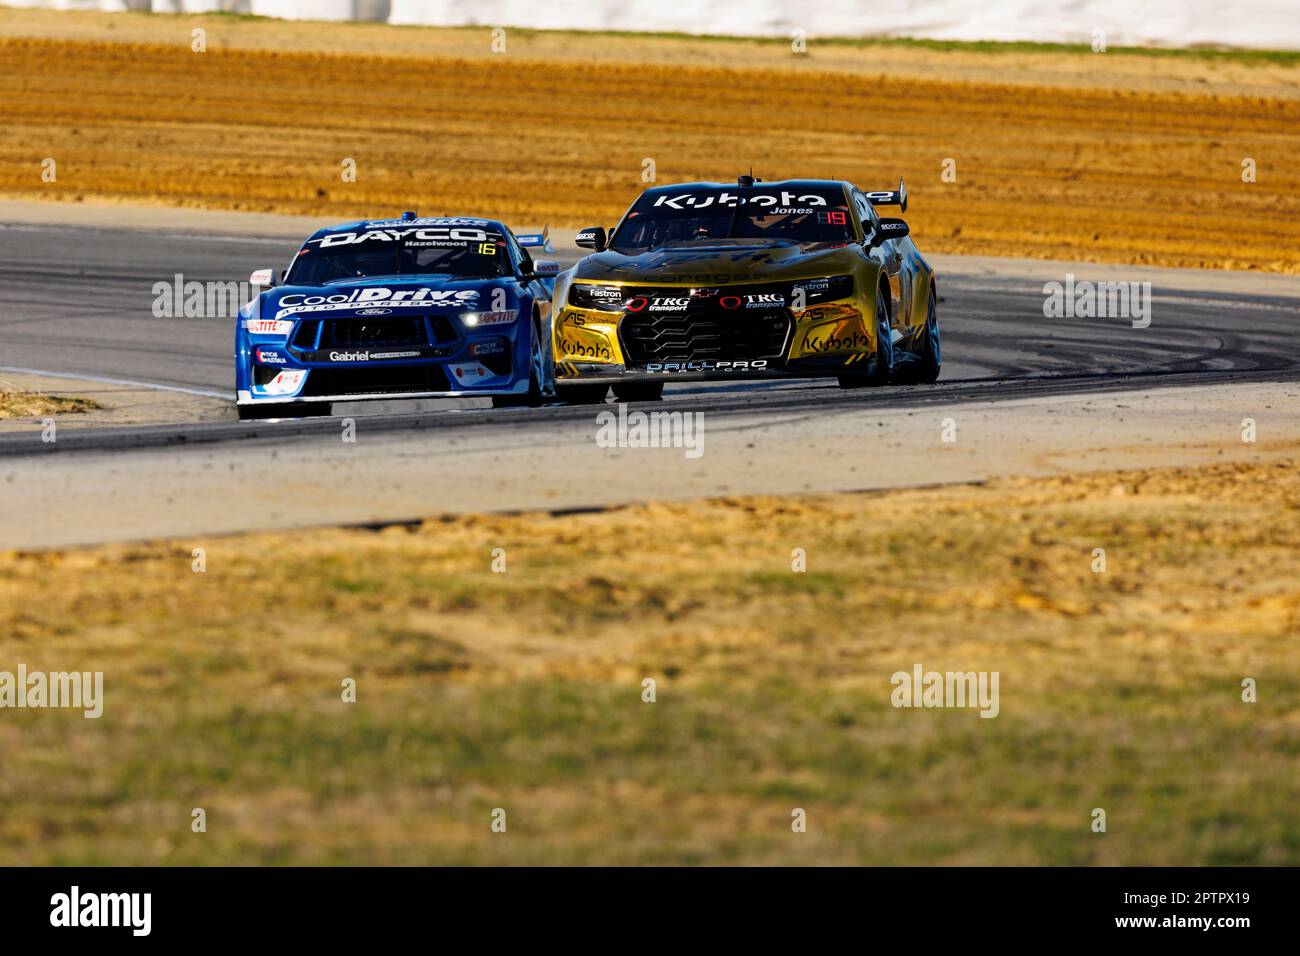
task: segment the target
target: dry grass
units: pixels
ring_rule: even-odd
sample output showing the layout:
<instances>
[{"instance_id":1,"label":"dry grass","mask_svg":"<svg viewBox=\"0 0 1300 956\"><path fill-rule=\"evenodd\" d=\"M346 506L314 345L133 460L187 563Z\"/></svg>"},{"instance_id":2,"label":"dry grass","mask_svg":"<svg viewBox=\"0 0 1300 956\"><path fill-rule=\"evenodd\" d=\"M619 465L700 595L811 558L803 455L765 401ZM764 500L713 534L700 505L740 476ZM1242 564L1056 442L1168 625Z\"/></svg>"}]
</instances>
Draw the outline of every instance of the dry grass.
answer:
<instances>
[{"instance_id":1,"label":"dry grass","mask_svg":"<svg viewBox=\"0 0 1300 956\"><path fill-rule=\"evenodd\" d=\"M93 400L79 397L64 397L34 392L16 391L0 391L0 420L30 418L54 415L82 413L103 408L100 404Z\"/></svg>"},{"instance_id":2,"label":"dry grass","mask_svg":"<svg viewBox=\"0 0 1300 956\"><path fill-rule=\"evenodd\" d=\"M25 198L94 198L313 214L341 219L403 210L489 214L520 224L584 225L613 222L641 187L642 160L653 158L659 182L731 178L751 165L763 177L838 176L878 189L906 176L914 202L909 217L920 246L929 251L1300 272L1300 67L1287 63L1226 63L1174 57L951 51L904 47L814 46L814 57L800 61L778 44L520 33L505 55L492 55L475 32L211 20L209 53L190 52L188 19L122 17L115 20L73 20L61 40L42 18L0 31L0 192ZM58 182L41 182L41 157L58 160ZM1257 162L1258 183L1240 180L1245 157ZM341 181L342 159L357 161L357 182ZM943 160L956 160L956 182L940 181Z\"/></svg>"},{"instance_id":3,"label":"dry grass","mask_svg":"<svg viewBox=\"0 0 1300 956\"><path fill-rule=\"evenodd\" d=\"M99 722L59 711L7 711L0 715L0 863L777 863L1294 864L1300 861L1300 645L1300 474L1291 463L1099 475L925 491L645 506L579 516L448 517L380 531L336 530L0 556L0 668L104 670L106 708ZM968 710L896 710L890 706L890 674L919 662L935 670L999 670L1002 713L989 721ZM508 834L489 833L492 808L508 810ZM191 808L208 810L208 833L189 832ZM792 808L808 810L809 833L790 833ZM1109 833L1090 832L1090 811L1107 809ZM1258 680L1259 703L1241 702L1242 678ZM340 681L357 678L358 702L340 702ZM206 548L206 574L191 572L191 547ZM791 573L792 548L807 550L808 572ZM492 549L506 548L507 573L490 571ZM657 680L657 703L641 702L643 678ZM1107 573L1091 571L1095 547L1107 549Z\"/></svg>"}]
</instances>

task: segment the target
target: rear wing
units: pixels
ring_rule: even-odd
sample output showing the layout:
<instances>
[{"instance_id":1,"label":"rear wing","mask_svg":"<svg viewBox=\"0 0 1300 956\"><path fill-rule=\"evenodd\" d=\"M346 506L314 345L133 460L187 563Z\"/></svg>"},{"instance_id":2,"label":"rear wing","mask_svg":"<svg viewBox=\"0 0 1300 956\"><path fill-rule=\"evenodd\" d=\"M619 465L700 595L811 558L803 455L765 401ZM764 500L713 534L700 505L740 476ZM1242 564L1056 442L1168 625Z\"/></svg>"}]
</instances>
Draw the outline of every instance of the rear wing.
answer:
<instances>
[{"instance_id":1,"label":"rear wing","mask_svg":"<svg viewBox=\"0 0 1300 956\"><path fill-rule=\"evenodd\" d=\"M540 248L541 250L550 253L555 251L549 239L549 227L545 225L540 233L515 233L516 238L522 247Z\"/></svg>"},{"instance_id":2,"label":"rear wing","mask_svg":"<svg viewBox=\"0 0 1300 956\"><path fill-rule=\"evenodd\" d=\"M866 192L865 195L873 206L884 205L896 205L901 207L901 211L905 213L907 209L907 192L902 178L900 178L897 191L886 191Z\"/></svg>"}]
</instances>

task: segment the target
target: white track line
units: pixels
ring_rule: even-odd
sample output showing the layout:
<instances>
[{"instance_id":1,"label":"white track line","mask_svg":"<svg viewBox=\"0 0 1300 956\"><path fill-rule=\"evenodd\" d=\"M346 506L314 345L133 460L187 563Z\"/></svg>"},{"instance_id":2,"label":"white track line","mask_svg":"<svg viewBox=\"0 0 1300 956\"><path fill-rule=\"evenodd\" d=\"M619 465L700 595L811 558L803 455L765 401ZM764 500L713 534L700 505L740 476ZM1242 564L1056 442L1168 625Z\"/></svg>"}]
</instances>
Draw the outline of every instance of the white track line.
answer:
<instances>
[{"instance_id":1,"label":"white track line","mask_svg":"<svg viewBox=\"0 0 1300 956\"><path fill-rule=\"evenodd\" d=\"M233 402L233 391L224 393L215 391L157 384L145 382L71 373L66 373L21 367L0 366L0 372L7 372L17 374L26 374L106 384L174 392L201 397L209 397Z\"/></svg>"}]
</instances>

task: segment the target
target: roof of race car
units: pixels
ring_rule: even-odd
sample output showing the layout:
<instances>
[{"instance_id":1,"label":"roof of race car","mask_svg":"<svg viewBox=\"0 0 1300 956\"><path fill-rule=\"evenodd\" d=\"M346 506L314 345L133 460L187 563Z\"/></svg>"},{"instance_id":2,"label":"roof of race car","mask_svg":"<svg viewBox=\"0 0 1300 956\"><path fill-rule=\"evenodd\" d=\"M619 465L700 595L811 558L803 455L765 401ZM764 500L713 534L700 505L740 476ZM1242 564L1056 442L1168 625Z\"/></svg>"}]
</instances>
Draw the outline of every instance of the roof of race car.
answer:
<instances>
[{"instance_id":1,"label":"roof of race car","mask_svg":"<svg viewBox=\"0 0 1300 956\"><path fill-rule=\"evenodd\" d=\"M645 190L641 195L650 195L665 192L688 190L725 190L748 189L764 190L777 189L826 189L843 188L853 184L840 180L796 179L767 181L757 180L751 185L741 185L736 182L696 182L667 184L654 186Z\"/></svg>"},{"instance_id":2,"label":"roof of race car","mask_svg":"<svg viewBox=\"0 0 1300 956\"><path fill-rule=\"evenodd\" d=\"M497 229L503 232L509 232L508 228L499 221L475 217L419 217L413 218L392 217L382 219L360 220L323 227L311 235L310 239L316 239L328 235L348 233L393 227L409 228L413 227L466 225Z\"/></svg>"}]
</instances>

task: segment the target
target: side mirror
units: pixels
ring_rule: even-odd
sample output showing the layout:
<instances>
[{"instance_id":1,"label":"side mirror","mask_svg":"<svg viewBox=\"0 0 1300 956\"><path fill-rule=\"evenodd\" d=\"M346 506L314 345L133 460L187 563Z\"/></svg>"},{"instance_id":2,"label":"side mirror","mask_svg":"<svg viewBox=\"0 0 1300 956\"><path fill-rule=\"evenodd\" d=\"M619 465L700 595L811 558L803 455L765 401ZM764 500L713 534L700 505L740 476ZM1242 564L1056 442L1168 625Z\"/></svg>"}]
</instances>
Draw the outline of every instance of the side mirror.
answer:
<instances>
[{"instance_id":1,"label":"side mirror","mask_svg":"<svg viewBox=\"0 0 1300 956\"><path fill-rule=\"evenodd\" d=\"M519 277L520 281L530 281L557 277L561 270L558 262L554 260L540 259L531 261L531 269L526 269Z\"/></svg>"},{"instance_id":2,"label":"side mirror","mask_svg":"<svg viewBox=\"0 0 1300 956\"><path fill-rule=\"evenodd\" d=\"M908 224L904 220L895 218L881 218L878 223L877 229L869 239L869 243L871 247L877 246L888 240L900 239L908 236L910 232Z\"/></svg>"},{"instance_id":3,"label":"side mirror","mask_svg":"<svg viewBox=\"0 0 1300 956\"><path fill-rule=\"evenodd\" d=\"M579 231L575 238L575 244L580 247L600 251L606 248L607 240L606 230L602 227L591 227Z\"/></svg>"},{"instance_id":4,"label":"side mirror","mask_svg":"<svg viewBox=\"0 0 1300 956\"><path fill-rule=\"evenodd\" d=\"M252 272L249 280L250 286L270 288L277 286L277 275L275 269L260 269Z\"/></svg>"}]
</instances>

